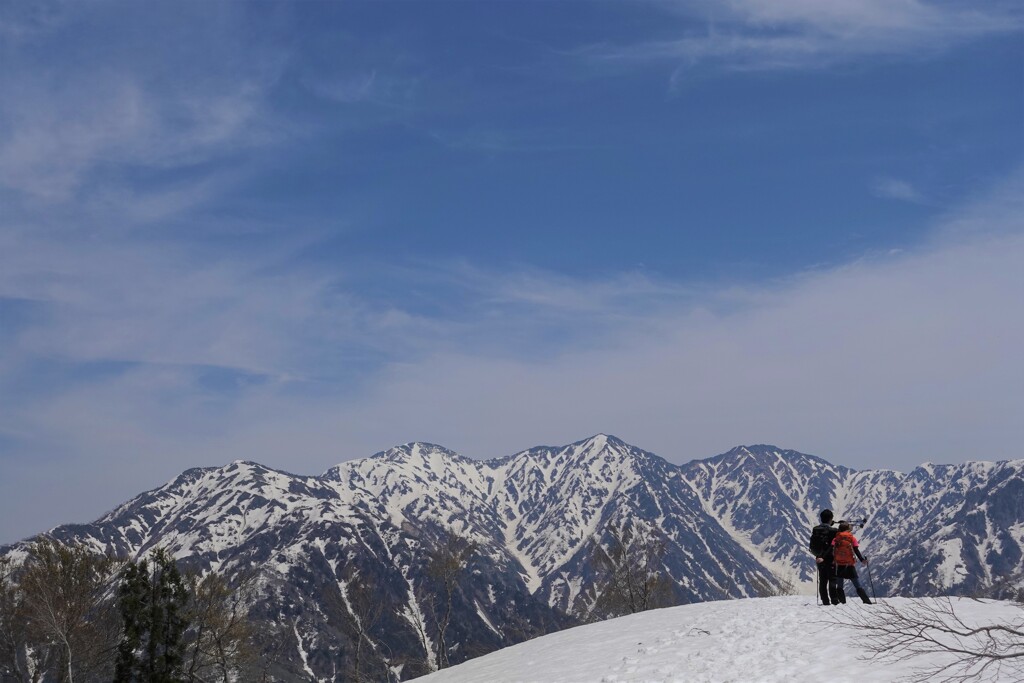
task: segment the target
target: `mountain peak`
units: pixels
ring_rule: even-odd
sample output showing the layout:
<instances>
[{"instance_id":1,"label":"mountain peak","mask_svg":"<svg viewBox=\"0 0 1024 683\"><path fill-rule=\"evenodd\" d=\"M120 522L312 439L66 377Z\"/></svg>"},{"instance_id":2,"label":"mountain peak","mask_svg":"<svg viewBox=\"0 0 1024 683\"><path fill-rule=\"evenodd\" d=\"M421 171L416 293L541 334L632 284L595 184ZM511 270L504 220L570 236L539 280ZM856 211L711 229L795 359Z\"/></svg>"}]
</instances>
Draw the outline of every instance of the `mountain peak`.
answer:
<instances>
[{"instance_id":1,"label":"mountain peak","mask_svg":"<svg viewBox=\"0 0 1024 683\"><path fill-rule=\"evenodd\" d=\"M220 471L227 472L232 472L238 470L254 470L269 471L272 469L257 462L241 459L236 459L223 467Z\"/></svg>"},{"instance_id":2,"label":"mountain peak","mask_svg":"<svg viewBox=\"0 0 1024 683\"><path fill-rule=\"evenodd\" d=\"M543 478L553 477L577 479L595 477L605 482L611 479L635 479L648 463L662 459L627 443L615 436L601 433L564 446L543 446L534 448L489 464L493 466L512 465L513 469L534 468L544 472Z\"/></svg>"},{"instance_id":3,"label":"mountain peak","mask_svg":"<svg viewBox=\"0 0 1024 683\"><path fill-rule=\"evenodd\" d=\"M780 459L792 463L796 461L812 462L819 466L847 471L853 471L843 466L835 465L817 456L790 449L786 449L770 444L739 445L718 456L707 460L712 461L736 461L742 458L749 458L756 462L772 462Z\"/></svg>"},{"instance_id":4,"label":"mountain peak","mask_svg":"<svg viewBox=\"0 0 1024 683\"><path fill-rule=\"evenodd\" d=\"M409 442L376 454L372 458L395 462L421 461L437 458L460 461L466 458L451 450L440 445L427 442Z\"/></svg>"},{"instance_id":5,"label":"mountain peak","mask_svg":"<svg viewBox=\"0 0 1024 683\"><path fill-rule=\"evenodd\" d=\"M752 455L760 455L778 452L788 452L783 449L781 449L774 445L770 444L753 444L751 445L740 445L735 447L726 453L728 455L741 455L745 454Z\"/></svg>"},{"instance_id":6,"label":"mountain peak","mask_svg":"<svg viewBox=\"0 0 1024 683\"><path fill-rule=\"evenodd\" d=\"M612 449L622 451L627 451L634 450L634 447L616 436L604 433L599 433L592 436L570 444L567 448L593 453L599 453L607 449Z\"/></svg>"},{"instance_id":7,"label":"mountain peak","mask_svg":"<svg viewBox=\"0 0 1024 683\"><path fill-rule=\"evenodd\" d=\"M591 437L587 440L603 446L617 447L620 448L630 446L626 442L614 435L604 433L600 433Z\"/></svg>"}]
</instances>

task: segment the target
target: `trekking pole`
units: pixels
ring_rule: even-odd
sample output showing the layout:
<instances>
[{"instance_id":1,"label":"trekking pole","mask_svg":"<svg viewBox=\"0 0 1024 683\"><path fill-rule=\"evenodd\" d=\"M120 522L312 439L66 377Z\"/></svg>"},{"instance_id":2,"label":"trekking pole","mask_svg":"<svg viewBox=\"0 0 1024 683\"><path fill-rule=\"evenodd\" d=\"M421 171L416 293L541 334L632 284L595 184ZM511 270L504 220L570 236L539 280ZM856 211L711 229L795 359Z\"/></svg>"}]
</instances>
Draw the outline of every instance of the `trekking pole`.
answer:
<instances>
[{"instance_id":1,"label":"trekking pole","mask_svg":"<svg viewBox=\"0 0 1024 683\"><path fill-rule=\"evenodd\" d=\"M871 588L873 601L877 602L877 598L873 584L873 581L870 566L870 561L866 565L869 580L869 584Z\"/></svg>"}]
</instances>

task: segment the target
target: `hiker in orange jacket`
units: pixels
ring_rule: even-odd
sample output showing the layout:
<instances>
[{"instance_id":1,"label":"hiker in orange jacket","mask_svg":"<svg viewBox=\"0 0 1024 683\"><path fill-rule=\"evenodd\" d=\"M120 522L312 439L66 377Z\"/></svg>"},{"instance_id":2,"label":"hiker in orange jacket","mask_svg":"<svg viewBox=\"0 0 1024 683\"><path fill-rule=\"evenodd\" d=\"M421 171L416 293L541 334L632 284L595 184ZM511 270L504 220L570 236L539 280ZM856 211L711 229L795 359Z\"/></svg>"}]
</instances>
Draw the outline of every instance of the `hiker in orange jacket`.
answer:
<instances>
[{"instance_id":1,"label":"hiker in orange jacket","mask_svg":"<svg viewBox=\"0 0 1024 683\"><path fill-rule=\"evenodd\" d=\"M844 579L850 580L853 584L858 595L865 604L872 604L867 593L860 584L855 565L857 558L867 566L868 560L860 551L858 542L851 532L851 525L846 522L840 522L838 532L832 542L835 565L835 574L841 585ZM845 598L841 601L845 604Z\"/></svg>"}]
</instances>

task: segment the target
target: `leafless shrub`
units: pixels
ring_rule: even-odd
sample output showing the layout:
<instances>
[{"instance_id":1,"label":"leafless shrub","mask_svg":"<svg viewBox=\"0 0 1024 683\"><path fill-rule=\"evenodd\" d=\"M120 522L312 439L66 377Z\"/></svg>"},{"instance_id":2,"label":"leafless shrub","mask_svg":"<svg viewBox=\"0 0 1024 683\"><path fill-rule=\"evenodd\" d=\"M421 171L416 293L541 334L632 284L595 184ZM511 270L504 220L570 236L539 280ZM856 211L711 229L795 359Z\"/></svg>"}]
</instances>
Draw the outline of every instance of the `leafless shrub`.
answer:
<instances>
[{"instance_id":1,"label":"leafless shrub","mask_svg":"<svg viewBox=\"0 0 1024 683\"><path fill-rule=\"evenodd\" d=\"M68 683L107 680L112 672L110 666L119 636L120 627L112 597L113 586L120 566L112 557L96 553L80 545L65 545L43 537L30 547L28 555L17 576L20 598L21 623L34 665L30 667L38 670L41 663L58 680Z\"/></svg>"},{"instance_id":2,"label":"leafless shrub","mask_svg":"<svg viewBox=\"0 0 1024 683\"><path fill-rule=\"evenodd\" d=\"M18 565L9 558L0 558L0 681L14 680L21 681L28 681L30 667L29 656L31 652L27 638L27 634L24 595L15 577Z\"/></svg>"},{"instance_id":3,"label":"leafless shrub","mask_svg":"<svg viewBox=\"0 0 1024 683\"><path fill-rule=\"evenodd\" d=\"M454 600L458 587L458 582L477 550L476 543L452 533L445 536L428 554L426 569L427 576L437 584L439 589L436 601L432 606L433 618L437 640L437 647L435 664L438 669L449 667L449 647L446 640L447 630L450 624L454 607Z\"/></svg>"},{"instance_id":4,"label":"leafless shrub","mask_svg":"<svg viewBox=\"0 0 1024 683\"><path fill-rule=\"evenodd\" d=\"M858 631L863 637L857 642L869 652L871 657L883 661L903 661L920 658L929 662L906 680L915 683L961 683L974 680L1024 680L1024 611L1014 622L971 625L957 612L954 603L948 598L932 598L897 604L882 602L870 610L845 613L839 618L839 622Z\"/></svg>"},{"instance_id":5,"label":"leafless shrub","mask_svg":"<svg viewBox=\"0 0 1024 683\"><path fill-rule=\"evenodd\" d=\"M756 597L770 597L789 596L797 594L797 589L792 580L781 578L772 581L764 577L756 575L751 575L748 580Z\"/></svg>"},{"instance_id":6,"label":"leafless shrub","mask_svg":"<svg viewBox=\"0 0 1024 683\"><path fill-rule=\"evenodd\" d=\"M187 579L191 597L186 615L189 625L184 674L187 681L221 681L229 683L243 671L252 670L257 656L253 646L254 627L248 616L248 608L254 598L256 574L251 572L238 575L234 586L219 574L211 573L203 577L192 575Z\"/></svg>"},{"instance_id":7,"label":"leafless shrub","mask_svg":"<svg viewBox=\"0 0 1024 683\"><path fill-rule=\"evenodd\" d=\"M593 616L600 618L630 614L668 605L671 599L670 583L662 562L666 549L666 542L649 530L612 525L607 532L608 542L607 547L596 541L593 549L592 562L599 577L598 582L599 592L593 610Z\"/></svg>"},{"instance_id":8,"label":"leafless shrub","mask_svg":"<svg viewBox=\"0 0 1024 683\"><path fill-rule=\"evenodd\" d=\"M345 680L354 683L374 683L388 678L388 656L390 652L386 645L375 637L373 633L381 619L391 610L392 606L384 591L375 585L372 579L360 572L356 567L349 565L345 570L342 582L321 588L321 599L331 613L339 615L343 629L351 643L351 656L346 656Z\"/></svg>"}]
</instances>

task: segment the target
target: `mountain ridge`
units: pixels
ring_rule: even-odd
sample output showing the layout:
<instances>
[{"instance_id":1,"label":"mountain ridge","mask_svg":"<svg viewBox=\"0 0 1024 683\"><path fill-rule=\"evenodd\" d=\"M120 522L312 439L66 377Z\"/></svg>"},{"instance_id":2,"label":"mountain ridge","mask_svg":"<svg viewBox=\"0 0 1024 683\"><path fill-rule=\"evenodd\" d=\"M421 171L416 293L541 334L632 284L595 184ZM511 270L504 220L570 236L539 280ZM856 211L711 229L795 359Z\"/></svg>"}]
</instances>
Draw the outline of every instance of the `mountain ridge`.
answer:
<instances>
[{"instance_id":1,"label":"mountain ridge","mask_svg":"<svg viewBox=\"0 0 1024 683\"><path fill-rule=\"evenodd\" d=\"M607 547L613 528L630 528L663 544L661 563L676 603L784 592L789 585L809 586L815 567L805 548L807 532L823 507L870 521L860 534L880 590L916 594L984 591L1012 578L1024 545L1024 461L975 462L945 466L923 465L906 474L887 470L854 470L814 456L765 444L738 446L720 455L679 465L604 433L562 446L540 446L492 460L473 460L434 443L412 442L331 467L321 475L297 475L241 459L220 467L191 468L162 486L135 496L90 524L59 526L48 533L60 540L86 543L95 549L135 557L160 544L199 570L231 573L258 565L267 592L256 611L266 615L292 615L295 660L318 662L349 647L343 616L327 614L324 592L345 594L353 570L372 579L380 601L394 608L377 638L394 652L419 652L424 663L435 644L421 628L430 610L422 595L432 584L426 563L429 550L454 533L476 544L477 552L460 585L451 642L459 647L454 657L501 647L589 617L600 593L593 557L597 544ZM0 554L16 552L24 543L0 547ZM403 676L427 670L409 664Z\"/></svg>"}]
</instances>

